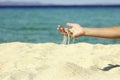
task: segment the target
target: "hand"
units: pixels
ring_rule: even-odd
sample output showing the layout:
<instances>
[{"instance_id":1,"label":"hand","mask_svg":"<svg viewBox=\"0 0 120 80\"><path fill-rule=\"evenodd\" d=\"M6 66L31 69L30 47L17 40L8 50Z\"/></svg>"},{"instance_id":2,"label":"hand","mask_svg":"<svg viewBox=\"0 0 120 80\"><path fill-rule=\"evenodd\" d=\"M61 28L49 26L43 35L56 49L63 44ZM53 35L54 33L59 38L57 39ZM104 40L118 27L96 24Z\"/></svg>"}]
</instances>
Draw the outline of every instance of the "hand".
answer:
<instances>
[{"instance_id":1,"label":"hand","mask_svg":"<svg viewBox=\"0 0 120 80\"><path fill-rule=\"evenodd\" d=\"M72 29L64 28L60 25L59 25L57 29L61 32L60 33L66 36L68 36L68 35L72 38L77 38L75 37L83 36L85 32L84 31L83 27L78 24L70 23L65 24Z\"/></svg>"}]
</instances>

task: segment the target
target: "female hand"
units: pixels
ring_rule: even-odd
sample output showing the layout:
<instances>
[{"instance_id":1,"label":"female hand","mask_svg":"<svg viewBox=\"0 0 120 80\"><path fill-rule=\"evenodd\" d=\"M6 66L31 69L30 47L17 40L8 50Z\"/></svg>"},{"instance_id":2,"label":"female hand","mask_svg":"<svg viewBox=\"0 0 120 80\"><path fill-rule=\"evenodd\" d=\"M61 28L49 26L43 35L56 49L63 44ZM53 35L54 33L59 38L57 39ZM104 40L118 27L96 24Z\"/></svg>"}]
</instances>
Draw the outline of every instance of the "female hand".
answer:
<instances>
[{"instance_id":1,"label":"female hand","mask_svg":"<svg viewBox=\"0 0 120 80\"><path fill-rule=\"evenodd\" d=\"M61 32L60 33L66 36L70 36L71 38L75 38L81 36L83 36L85 32L84 31L83 27L78 24L70 23L65 24L69 27L70 27L70 29L62 27L60 24L57 29L59 29L57 30Z\"/></svg>"}]
</instances>

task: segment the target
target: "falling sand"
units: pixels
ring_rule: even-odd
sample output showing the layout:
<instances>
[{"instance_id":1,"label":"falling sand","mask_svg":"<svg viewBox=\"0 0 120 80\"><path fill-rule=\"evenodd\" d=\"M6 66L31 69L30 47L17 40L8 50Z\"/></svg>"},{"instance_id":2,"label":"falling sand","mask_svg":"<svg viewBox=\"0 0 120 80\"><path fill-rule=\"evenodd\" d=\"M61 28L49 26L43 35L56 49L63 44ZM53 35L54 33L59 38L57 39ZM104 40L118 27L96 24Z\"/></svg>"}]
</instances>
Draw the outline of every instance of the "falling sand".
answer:
<instances>
[{"instance_id":1,"label":"falling sand","mask_svg":"<svg viewBox=\"0 0 120 80\"><path fill-rule=\"evenodd\" d=\"M37 44L27 43L14 42L12 43L8 43L0 44L0 80L120 80L120 45L118 44L112 44L106 45L100 44L96 44L80 43L67 45L51 43L41 43Z\"/></svg>"}]
</instances>

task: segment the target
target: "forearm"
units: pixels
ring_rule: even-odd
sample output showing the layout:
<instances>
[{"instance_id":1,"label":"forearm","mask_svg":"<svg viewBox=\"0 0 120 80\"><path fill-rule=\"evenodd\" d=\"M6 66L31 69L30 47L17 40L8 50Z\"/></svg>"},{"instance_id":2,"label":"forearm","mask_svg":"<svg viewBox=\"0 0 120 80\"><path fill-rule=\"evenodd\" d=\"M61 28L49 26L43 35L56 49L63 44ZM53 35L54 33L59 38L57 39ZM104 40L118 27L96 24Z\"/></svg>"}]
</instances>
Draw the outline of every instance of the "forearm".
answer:
<instances>
[{"instance_id":1,"label":"forearm","mask_svg":"<svg viewBox=\"0 0 120 80\"><path fill-rule=\"evenodd\" d=\"M117 27L103 28L84 28L84 33L85 31L84 36L91 36L95 37L108 38L120 38L120 26L117 26Z\"/></svg>"}]
</instances>

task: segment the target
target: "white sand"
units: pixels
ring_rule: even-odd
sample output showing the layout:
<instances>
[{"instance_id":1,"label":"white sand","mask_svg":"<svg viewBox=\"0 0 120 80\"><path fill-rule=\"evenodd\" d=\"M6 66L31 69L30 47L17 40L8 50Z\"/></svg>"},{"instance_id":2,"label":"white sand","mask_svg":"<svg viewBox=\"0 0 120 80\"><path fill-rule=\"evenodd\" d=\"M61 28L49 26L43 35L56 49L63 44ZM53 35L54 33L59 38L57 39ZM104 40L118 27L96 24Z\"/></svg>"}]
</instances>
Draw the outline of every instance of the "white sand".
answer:
<instances>
[{"instance_id":1,"label":"white sand","mask_svg":"<svg viewBox=\"0 0 120 80\"><path fill-rule=\"evenodd\" d=\"M80 43L68 45L60 45L52 43L36 44L25 43L13 42L15 43L10 43L0 44L0 80L120 80L120 67L113 67L115 64L120 65L120 44L116 45L106 45L98 44L94 45L85 43ZM100 70L105 68L107 68L106 67L110 69L108 70L104 69L107 71ZM107 64L111 64L113 68L109 68L111 66Z\"/></svg>"}]
</instances>

